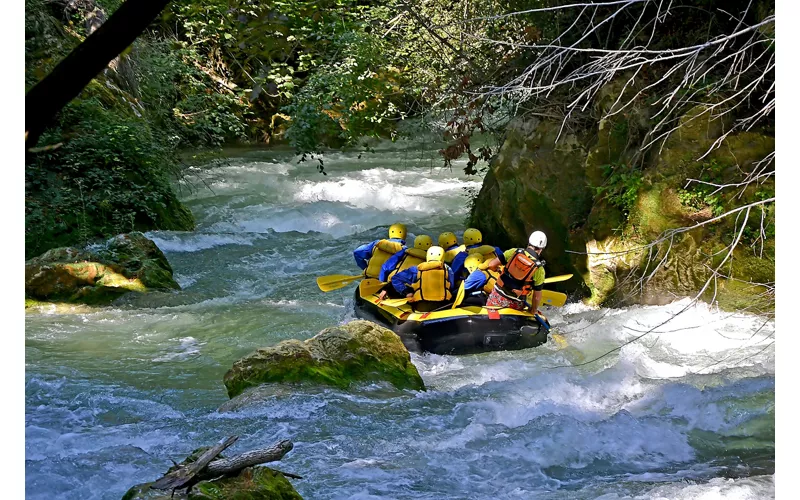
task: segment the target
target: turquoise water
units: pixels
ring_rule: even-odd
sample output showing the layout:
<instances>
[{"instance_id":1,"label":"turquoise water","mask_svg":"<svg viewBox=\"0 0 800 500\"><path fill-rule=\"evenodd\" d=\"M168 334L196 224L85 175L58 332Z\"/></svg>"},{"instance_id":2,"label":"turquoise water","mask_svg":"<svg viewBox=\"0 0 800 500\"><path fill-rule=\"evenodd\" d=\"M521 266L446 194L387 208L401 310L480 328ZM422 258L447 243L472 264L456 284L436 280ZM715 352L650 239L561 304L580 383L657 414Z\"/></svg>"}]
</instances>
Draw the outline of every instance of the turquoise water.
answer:
<instances>
[{"instance_id":1,"label":"turquoise water","mask_svg":"<svg viewBox=\"0 0 800 500\"><path fill-rule=\"evenodd\" d=\"M241 436L232 453L291 439L296 445L278 467L305 477L292 483L305 498L762 498L774 496L774 325L747 315L731 315L703 305L691 309L644 339L588 366L568 366L590 359L662 322L686 304L596 311L578 303L547 312L555 329L569 342L565 349L552 342L533 350L465 356L412 355L429 389L423 393L397 391L382 385L365 385L352 392L329 390L278 396L233 412L216 411L227 399L221 378L235 360L258 348L289 338L308 338L326 327L353 319L352 287L323 295L313 283L317 275L357 272L350 251L360 243L382 237L391 222L406 221L412 234L463 231L468 189L480 188L480 179L437 167L416 155L387 150L361 157L342 153L325 156L326 177L283 152L243 151L232 153L228 165L201 171L208 189L196 178L180 187L199 224L194 233L154 232L148 234L166 254L184 291L124 297L110 308L26 314L26 493L29 498L117 499L133 484L154 479L195 448L234 433Z\"/></svg>"}]
</instances>

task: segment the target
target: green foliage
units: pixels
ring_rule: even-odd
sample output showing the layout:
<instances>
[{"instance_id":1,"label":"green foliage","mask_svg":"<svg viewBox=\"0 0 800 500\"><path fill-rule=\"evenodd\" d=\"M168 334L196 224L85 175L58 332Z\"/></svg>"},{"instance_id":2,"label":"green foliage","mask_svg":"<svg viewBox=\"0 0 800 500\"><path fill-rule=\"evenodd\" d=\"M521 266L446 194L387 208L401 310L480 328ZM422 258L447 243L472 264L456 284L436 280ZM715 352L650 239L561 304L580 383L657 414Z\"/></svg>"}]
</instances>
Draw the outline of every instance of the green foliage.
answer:
<instances>
[{"instance_id":1,"label":"green foliage","mask_svg":"<svg viewBox=\"0 0 800 500\"><path fill-rule=\"evenodd\" d=\"M338 61L321 67L311 75L294 101L282 109L292 117L292 125L287 134L287 139L300 151L314 151L321 145L338 146L356 143L361 137L379 137L394 136L394 122L406 116L401 109L403 76L400 70L381 61L381 57L386 49L384 40L366 33L352 32L336 36L332 41L340 57Z\"/></svg>"},{"instance_id":2,"label":"green foliage","mask_svg":"<svg viewBox=\"0 0 800 500\"><path fill-rule=\"evenodd\" d=\"M92 97L75 101L64 110L58 127L49 129L40 141L46 144L62 143L61 147L36 154L26 168L26 254L31 256L52 247L87 243L95 239L118 233L155 228L190 230L193 226L191 214L178 204L169 182L169 175L176 171L173 149L159 140L145 121L105 110L99 99ZM69 139L63 139L68 130Z\"/></svg>"},{"instance_id":3,"label":"green foliage","mask_svg":"<svg viewBox=\"0 0 800 500\"><path fill-rule=\"evenodd\" d=\"M595 196L599 199L605 200L611 205L620 209L627 216L633 208L638 197L639 190L643 183L643 179L641 171L624 164L608 164L601 166L605 180L603 185L595 188Z\"/></svg>"},{"instance_id":4,"label":"green foliage","mask_svg":"<svg viewBox=\"0 0 800 500\"><path fill-rule=\"evenodd\" d=\"M221 92L210 78L197 67L203 59L194 47L175 47L172 42L156 40L141 44L138 51L138 77L141 84L141 101L153 123L173 136L177 147L187 147L218 146L245 138L245 119L250 111L246 100L232 92Z\"/></svg>"},{"instance_id":5,"label":"green foliage","mask_svg":"<svg viewBox=\"0 0 800 500\"><path fill-rule=\"evenodd\" d=\"M678 197L683 205L688 208L699 211L704 209L709 208L714 216L718 216L725 212L722 196L718 193L714 193L715 188L711 186L703 184L695 184L689 189L677 189Z\"/></svg>"}]
</instances>

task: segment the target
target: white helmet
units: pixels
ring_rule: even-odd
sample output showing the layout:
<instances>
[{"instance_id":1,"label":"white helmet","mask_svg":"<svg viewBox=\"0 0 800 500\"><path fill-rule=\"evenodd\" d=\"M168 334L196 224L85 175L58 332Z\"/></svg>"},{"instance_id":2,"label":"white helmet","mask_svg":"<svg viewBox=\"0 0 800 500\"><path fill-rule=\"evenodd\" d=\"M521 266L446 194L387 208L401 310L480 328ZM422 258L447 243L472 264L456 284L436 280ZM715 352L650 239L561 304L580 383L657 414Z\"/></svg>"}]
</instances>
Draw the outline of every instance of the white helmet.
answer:
<instances>
[{"instance_id":1,"label":"white helmet","mask_svg":"<svg viewBox=\"0 0 800 500\"><path fill-rule=\"evenodd\" d=\"M534 231L529 238L529 245L538 248L545 248L547 244L547 238L545 234L541 231Z\"/></svg>"}]
</instances>

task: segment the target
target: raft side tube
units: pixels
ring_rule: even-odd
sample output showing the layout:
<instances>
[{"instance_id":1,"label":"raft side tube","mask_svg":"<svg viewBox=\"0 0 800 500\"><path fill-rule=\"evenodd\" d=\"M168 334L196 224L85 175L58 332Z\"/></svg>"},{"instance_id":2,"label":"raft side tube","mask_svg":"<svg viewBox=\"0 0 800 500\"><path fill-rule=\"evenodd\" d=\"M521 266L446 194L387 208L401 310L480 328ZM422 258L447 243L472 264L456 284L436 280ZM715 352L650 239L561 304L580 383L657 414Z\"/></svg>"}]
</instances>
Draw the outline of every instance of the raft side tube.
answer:
<instances>
[{"instance_id":1,"label":"raft side tube","mask_svg":"<svg viewBox=\"0 0 800 500\"><path fill-rule=\"evenodd\" d=\"M386 326L399 335L408 349L418 352L423 351L439 354L467 354L490 351L523 349L538 346L546 342L548 329L532 313L508 309L499 309L493 319L489 314L489 309L473 306L422 313L416 312L407 304L397 307L382 305L376 295L362 296L357 289L355 293L356 317L375 321Z\"/></svg>"}]
</instances>

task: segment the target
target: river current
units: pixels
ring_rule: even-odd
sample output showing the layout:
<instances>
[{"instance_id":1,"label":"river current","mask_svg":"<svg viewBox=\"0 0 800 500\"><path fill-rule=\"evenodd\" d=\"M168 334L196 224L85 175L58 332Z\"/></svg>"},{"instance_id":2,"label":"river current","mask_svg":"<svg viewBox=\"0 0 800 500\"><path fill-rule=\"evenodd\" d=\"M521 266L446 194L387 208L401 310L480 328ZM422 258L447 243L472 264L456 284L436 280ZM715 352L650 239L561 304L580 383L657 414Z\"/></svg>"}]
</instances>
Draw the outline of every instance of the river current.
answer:
<instances>
[{"instance_id":1,"label":"river current","mask_svg":"<svg viewBox=\"0 0 800 500\"><path fill-rule=\"evenodd\" d=\"M686 299L669 305L596 310L576 302L545 311L567 347L550 342L536 349L465 356L411 355L429 389L425 392L399 391L376 383L348 393L333 389L275 397L231 413L216 411L228 399L221 378L237 358L287 338L309 338L325 327L353 319L352 287L325 294L314 285L317 275L357 273L351 252L354 246L383 236L389 223L405 221L412 235L453 230L461 236L467 211L467 190L480 188L480 179L442 168L426 154L387 150L365 155L339 153L325 156L326 177L282 151L242 151L231 153L229 164L201 171L206 185L195 178L180 185L186 202L198 221L196 232L148 232L168 258L184 291L123 297L112 307L26 314L26 497L33 499L119 499L131 485L155 479L194 449L234 433L241 437L230 454L291 439L296 447L275 467L305 477L291 482L305 499L648 498L765 498L774 497L774 324L750 315L725 313L703 304L691 308L652 333L595 362L581 365L659 324L686 306Z\"/></svg>"}]
</instances>

